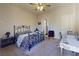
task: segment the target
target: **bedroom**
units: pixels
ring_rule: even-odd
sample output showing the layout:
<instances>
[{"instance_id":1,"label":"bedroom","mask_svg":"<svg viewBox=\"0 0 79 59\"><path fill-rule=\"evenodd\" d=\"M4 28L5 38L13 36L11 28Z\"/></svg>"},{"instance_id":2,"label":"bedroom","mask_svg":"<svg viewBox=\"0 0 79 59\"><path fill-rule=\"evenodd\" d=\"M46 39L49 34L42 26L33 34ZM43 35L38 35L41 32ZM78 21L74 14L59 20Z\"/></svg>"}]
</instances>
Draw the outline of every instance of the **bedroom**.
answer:
<instances>
[{"instance_id":1,"label":"bedroom","mask_svg":"<svg viewBox=\"0 0 79 59\"><path fill-rule=\"evenodd\" d=\"M15 3L11 4L12 3L8 4L10 3L3 3L5 4L0 4L0 39L1 37L0 42L2 39L6 39L3 37L5 37L5 33L7 32L11 32L10 33L11 40L14 36L14 25L16 26L20 26L20 27L28 29L29 28L24 27L26 26L30 26L30 31L32 31L32 32L36 30L37 27L39 31L43 32L44 36L44 39L46 39L37 44L32 48L30 53L28 52L26 53L28 54L26 54L22 51L19 50L21 49L16 46L16 43L10 45L3 48L0 48L0 55L2 56L6 55L4 56L8 55L7 56L13 55L11 56L27 55L31 54L32 52L32 55L45 56L43 55L47 56L45 55L50 56L52 56L57 55L55 56L60 56L61 54L60 48L57 46L59 46L60 38L60 33L59 35L60 31L63 35L65 35L67 31L71 31L77 33L78 35L79 31L78 29L79 29L78 25L79 27L79 22L78 18L79 20L78 14L79 16L79 4L75 3L47 3L51 6L47 8L46 7L45 11L40 11L32 8L36 8L32 6L31 7L31 3L21 3L23 4L19 3L21 4L16 3L15 5ZM51 29L51 31L54 31L54 38L50 37L47 37L46 33L47 35ZM68 55L72 55L74 54L70 52L72 51L67 51L64 53ZM56 51L51 53L50 53L51 51ZM2 42L0 45L3 44ZM41 25L38 24L41 23ZM78 52L77 55L79 55ZM4 43L5 45L5 40ZM67 52L69 53L66 53Z\"/></svg>"}]
</instances>

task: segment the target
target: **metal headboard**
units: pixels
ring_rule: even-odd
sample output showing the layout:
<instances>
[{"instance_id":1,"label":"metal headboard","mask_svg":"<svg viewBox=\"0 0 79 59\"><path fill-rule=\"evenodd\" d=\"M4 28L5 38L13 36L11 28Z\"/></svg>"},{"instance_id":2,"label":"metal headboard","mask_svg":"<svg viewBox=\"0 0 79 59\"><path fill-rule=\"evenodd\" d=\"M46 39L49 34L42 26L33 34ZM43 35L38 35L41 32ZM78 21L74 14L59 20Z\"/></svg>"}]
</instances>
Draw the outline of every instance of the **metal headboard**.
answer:
<instances>
[{"instance_id":1,"label":"metal headboard","mask_svg":"<svg viewBox=\"0 0 79 59\"><path fill-rule=\"evenodd\" d=\"M21 33L26 31L30 31L30 26L23 25L19 26L15 26L14 24L13 28L14 26L14 38L16 34L17 33Z\"/></svg>"}]
</instances>

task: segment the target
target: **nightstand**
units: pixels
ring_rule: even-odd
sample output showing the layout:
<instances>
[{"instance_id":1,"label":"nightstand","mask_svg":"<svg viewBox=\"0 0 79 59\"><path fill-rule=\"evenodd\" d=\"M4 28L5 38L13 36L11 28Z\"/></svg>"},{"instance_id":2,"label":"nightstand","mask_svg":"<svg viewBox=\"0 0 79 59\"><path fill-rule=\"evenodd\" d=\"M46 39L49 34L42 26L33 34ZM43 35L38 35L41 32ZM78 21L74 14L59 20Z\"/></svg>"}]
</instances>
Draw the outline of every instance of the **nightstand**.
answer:
<instances>
[{"instance_id":1,"label":"nightstand","mask_svg":"<svg viewBox=\"0 0 79 59\"><path fill-rule=\"evenodd\" d=\"M15 38L14 37L11 37L7 38L1 38L0 41L0 47L2 48L15 43Z\"/></svg>"}]
</instances>

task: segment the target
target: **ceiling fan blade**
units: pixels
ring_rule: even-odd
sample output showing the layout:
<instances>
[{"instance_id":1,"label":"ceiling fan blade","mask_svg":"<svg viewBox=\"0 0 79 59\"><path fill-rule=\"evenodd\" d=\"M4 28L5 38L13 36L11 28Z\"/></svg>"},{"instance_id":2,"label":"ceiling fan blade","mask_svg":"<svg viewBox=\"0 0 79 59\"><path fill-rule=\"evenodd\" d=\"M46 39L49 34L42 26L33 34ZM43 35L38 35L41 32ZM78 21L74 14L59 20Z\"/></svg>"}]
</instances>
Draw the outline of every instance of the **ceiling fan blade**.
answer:
<instances>
[{"instance_id":1,"label":"ceiling fan blade","mask_svg":"<svg viewBox=\"0 0 79 59\"><path fill-rule=\"evenodd\" d=\"M31 5L36 5L33 3L28 3Z\"/></svg>"},{"instance_id":2,"label":"ceiling fan blade","mask_svg":"<svg viewBox=\"0 0 79 59\"><path fill-rule=\"evenodd\" d=\"M51 7L51 5L46 5L47 7Z\"/></svg>"}]
</instances>

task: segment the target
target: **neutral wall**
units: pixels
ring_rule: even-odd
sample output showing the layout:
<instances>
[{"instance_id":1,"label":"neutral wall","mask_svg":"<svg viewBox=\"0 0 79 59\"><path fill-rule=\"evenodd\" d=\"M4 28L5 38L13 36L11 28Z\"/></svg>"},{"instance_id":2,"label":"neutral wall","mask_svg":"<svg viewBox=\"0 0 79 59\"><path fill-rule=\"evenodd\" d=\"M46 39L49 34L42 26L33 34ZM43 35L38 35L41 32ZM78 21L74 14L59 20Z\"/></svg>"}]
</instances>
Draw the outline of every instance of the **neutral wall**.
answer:
<instances>
[{"instance_id":1,"label":"neutral wall","mask_svg":"<svg viewBox=\"0 0 79 59\"><path fill-rule=\"evenodd\" d=\"M79 27L79 22L78 18L79 20L78 14L79 16L79 4L66 4L62 3L64 4L58 4L58 7L53 8L51 11L46 12L43 14L38 15L38 17L34 14L28 11L27 9L25 10L17 6L5 4L0 4L0 38L6 31L10 31L13 35L13 25L31 25L31 27L35 28L37 26L37 22L40 21L42 22L42 29L41 27L42 31L44 27L44 20L47 19L48 25L48 29L51 30L49 29L54 30L55 30L55 33L59 33L61 31L62 32L66 32L67 30L78 31L79 32L78 28L79 29L78 25Z\"/></svg>"},{"instance_id":2,"label":"neutral wall","mask_svg":"<svg viewBox=\"0 0 79 59\"><path fill-rule=\"evenodd\" d=\"M64 33L68 31L68 30L73 31L75 31L75 21L76 23L75 18L75 11L76 13L75 8L75 4L59 4L57 8L56 6L52 11L46 13L39 16L41 22L42 21L46 19L47 19L48 24L48 28L50 31L50 29L55 31L55 34L57 38L58 36L59 32L63 32Z\"/></svg>"},{"instance_id":3,"label":"neutral wall","mask_svg":"<svg viewBox=\"0 0 79 59\"><path fill-rule=\"evenodd\" d=\"M76 5L76 30L79 34L79 3L77 4Z\"/></svg>"},{"instance_id":4,"label":"neutral wall","mask_svg":"<svg viewBox=\"0 0 79 59\"><path fill-rule=\"evenodd\" d=\"M6 31L10 31L12 34L13 36L13 25L30 25L33 29L32 30L36 27L37 23L37 21L36 16L32 13L28 11L27 12L27 8L26 10L20 8L20 7L12 5L6 4L0 4L0 36L1 38Z\"/></svg>"}]
</instances>

